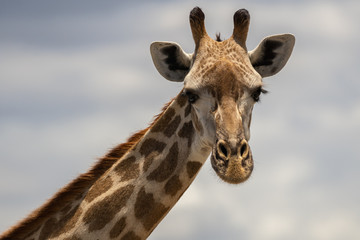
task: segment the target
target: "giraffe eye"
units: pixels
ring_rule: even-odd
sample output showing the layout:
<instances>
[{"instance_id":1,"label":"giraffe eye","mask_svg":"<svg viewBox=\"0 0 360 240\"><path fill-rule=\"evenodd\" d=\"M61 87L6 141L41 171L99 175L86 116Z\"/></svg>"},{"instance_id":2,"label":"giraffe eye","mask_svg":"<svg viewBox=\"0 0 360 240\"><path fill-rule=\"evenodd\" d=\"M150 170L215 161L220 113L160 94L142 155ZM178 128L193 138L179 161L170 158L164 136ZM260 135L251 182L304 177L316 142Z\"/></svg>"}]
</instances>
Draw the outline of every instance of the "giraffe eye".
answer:
<instances>
[{"instance_id":1,"label":"giraffe eye","mask_svg":"<svg viewBox=\"0 0 360 240\"><path fill-rule=\"evenodd\" d=\"M261 93L267 94L265 93L269 92L265 90L261 87L258 88L252 92L251 96L255 102L259 102L260 101L260 97Z\"/></svg>"},{"instance_id":2,"label":"giraffe eye","mask_svg":"<svg viewBox=\"0 0 360 240\"><path fill-rule=\"evenodd\" d=\"M199 96L191 91L185 90L184 93L187 97L190 104L192 104L196 102L199 98Z\"/></svg>"}]
</instances>

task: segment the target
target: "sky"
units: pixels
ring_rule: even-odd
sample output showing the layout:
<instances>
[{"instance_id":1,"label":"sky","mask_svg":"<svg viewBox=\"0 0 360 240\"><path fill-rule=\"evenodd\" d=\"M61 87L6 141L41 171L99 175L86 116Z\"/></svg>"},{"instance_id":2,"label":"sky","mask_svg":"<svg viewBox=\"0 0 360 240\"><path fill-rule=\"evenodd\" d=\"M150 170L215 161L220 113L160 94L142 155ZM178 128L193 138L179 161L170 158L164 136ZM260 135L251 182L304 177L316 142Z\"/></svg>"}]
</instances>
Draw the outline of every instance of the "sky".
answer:
<instances>
[{"instance_id":1,"label":"sky","mask_svg":"<svg viewBox=\"0 0 360 240\"><path fill-rule=\"evenodd\" d=\"M244 7L250 12L251 20L247 44L249 50L254 49L265 36L290 32L296 36L296 44L290 60L281 72L272 77L263 79L268 93L253 110L250 142L255 162L253 174L247 182L235 186L224 183L216 175L207 161L194 182L180 200L150 236L150 240L175 239L324 240L360 239L360 88L359 73L360 46L360 2L356 0L330 1L241 0L227 1L101 1L0 1L0 232L5 230L39 206L59 189L88 168L111 148L126 140L129 135L145 127L167 102L181 90L182 84L167 81L158 74L152 62L149 47L152 41L173 41L179 43L187 53L193 52L194 46L188 20L189 11L197 5L204 11L207 31L213 37L219 31L224 39L231 36L233 26L232 17L236 10Z\"/></svg>"}]
</instances>

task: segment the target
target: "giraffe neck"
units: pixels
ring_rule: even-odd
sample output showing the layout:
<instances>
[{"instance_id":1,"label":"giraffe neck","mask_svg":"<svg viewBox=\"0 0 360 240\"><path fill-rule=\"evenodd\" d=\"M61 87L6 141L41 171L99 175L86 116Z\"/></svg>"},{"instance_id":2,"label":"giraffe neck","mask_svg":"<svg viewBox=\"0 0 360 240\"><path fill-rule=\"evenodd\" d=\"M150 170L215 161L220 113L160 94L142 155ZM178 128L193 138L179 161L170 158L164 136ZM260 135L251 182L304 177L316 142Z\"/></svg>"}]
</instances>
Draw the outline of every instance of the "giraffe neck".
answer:
<instances>
[{"instance_id":1,"label":"giraffe neck","mask_svg":"<svg viewBox=\"0 0 360 240\"><path fill-rule=\"evenodd\" d=\"M186 98L180 94L169 106L158 120L138 143L121 159L117 162L97 181L89 192L80 206L82 213L78 220L78 227L66 232L65 236L77 236L83 238L119 238L131 236L135 239L145 239L174 205L189 186L210 152L210 148L204 148L198 136L195 131L191 117L191 106L187 103Z\"/></svg>"},{"instance_id":2,"label":"giraffe neck","mask_svg":"<svg viewBox=\"0 0 360 240\"><path fill-rule=\"evenodd\" d=\"M195 130L192 119L191 106L187 102L187 98L179 94L159 117L142 138L123 156L110 167L92 186L81 198L74 202L62 216L50 218L32 237L44 236L55 239L145 239L165 216L176 203L189 186L210 153L211 148L202 143L201 138Z\"/></svg>"},{"instance_id":3,"label":"giraffe neck","mask_svg":"<svg viewBox=\"0 0 360 240\"><path fill-rule=\"evenodd\" d=\"M111 150L107 155L100 159L98 161L89 171L78 176L78 177L62 188L50 199L41 206L35 210L25 218L0 235L0 240L11 239L46 239L54 232L59 229L62 229L71 217L72 218L85 195L92 186L108 169L134 146L144 135L148 129L147 128L132 135L127 142L121 144ZM155 123L160 116L158 115L153 123ZM163 108L163 110L167 108L168 104Z\"/></svg>"}]
</instances>

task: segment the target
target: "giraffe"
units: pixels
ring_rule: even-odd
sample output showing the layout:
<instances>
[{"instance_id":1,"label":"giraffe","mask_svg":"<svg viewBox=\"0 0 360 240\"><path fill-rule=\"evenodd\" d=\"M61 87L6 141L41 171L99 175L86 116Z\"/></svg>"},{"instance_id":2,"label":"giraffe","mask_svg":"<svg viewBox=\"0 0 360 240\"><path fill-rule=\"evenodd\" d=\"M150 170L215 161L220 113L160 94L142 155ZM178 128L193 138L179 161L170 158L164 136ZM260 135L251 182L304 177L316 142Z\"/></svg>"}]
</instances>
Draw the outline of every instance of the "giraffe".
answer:
<instances>
[{"instance_id":1,"label":"giraffe","mask_svg":"<svg viewBox=\"0 0 360 240\"><path fill-rule=\"evenodd\" d=\"M247 10L241 9L235 12L233 34L229 39L222 41L219 36L214 40L208 36L205 27L205 16L200 8L196 7L190 12L190 24L196 50L191 54L185 53L176 42L155 42L151 44L150 49L155 67L163 77L169 80L184 83L183 89L174 99L164 106L163 110L146 129L140 131L131 136L128 141L116 147L103 157L87 172L81 175L56 193L53 197L23 220L0 236L1 239L146 239L179 199L190 185L209 155L213 169L222 180L231 184L236 184L246 181L251 175L253 168L253 156L248 142L250 138L250 126L253 106L259 101L261 93L264 93L262 78L274 75L283 68L290 56L295 42L294 36L290 34L275 35L265 38L253 51L247 51L246 42L249 26L250 16Z\"/></svg>"}]
</instances>

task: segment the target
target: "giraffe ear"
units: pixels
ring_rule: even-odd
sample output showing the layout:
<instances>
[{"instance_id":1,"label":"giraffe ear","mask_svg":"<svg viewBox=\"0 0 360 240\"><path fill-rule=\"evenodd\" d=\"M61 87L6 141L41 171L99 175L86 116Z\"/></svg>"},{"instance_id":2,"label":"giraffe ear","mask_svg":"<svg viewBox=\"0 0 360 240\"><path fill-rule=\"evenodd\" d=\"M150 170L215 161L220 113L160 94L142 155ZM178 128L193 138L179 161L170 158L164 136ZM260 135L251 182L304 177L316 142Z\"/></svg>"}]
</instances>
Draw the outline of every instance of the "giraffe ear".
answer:
<instances>
[{"instance_id":1,"label":"giraffe ear","mask_svg":"<svg viewBox=\"0 0 360 240\"><path fill-rule=\"evenodd\" d=\"M153 42L150 47L150 50L154 65L160 74L165 78L171 81L180 82L184 81L185 76L187 75L190 69L191 64L192 54L188 54L184 52L180 46L176 43L172 42Z\"/></svg>"},{"instance_id":2,"label":"giraffe ear","mask_svg":"<svg viewBox=\"0 0 360 240\"><path fill-rule=\"evenodd\" d=\"M292 52L295 42L295 37L290 34L283 34L281 35L276 35L267 37L253 50L249 52L250 61L257 72L263 77L268 77L273 75L277 73L284 67L290 56Z\"/></svg>"}]
</instances>

